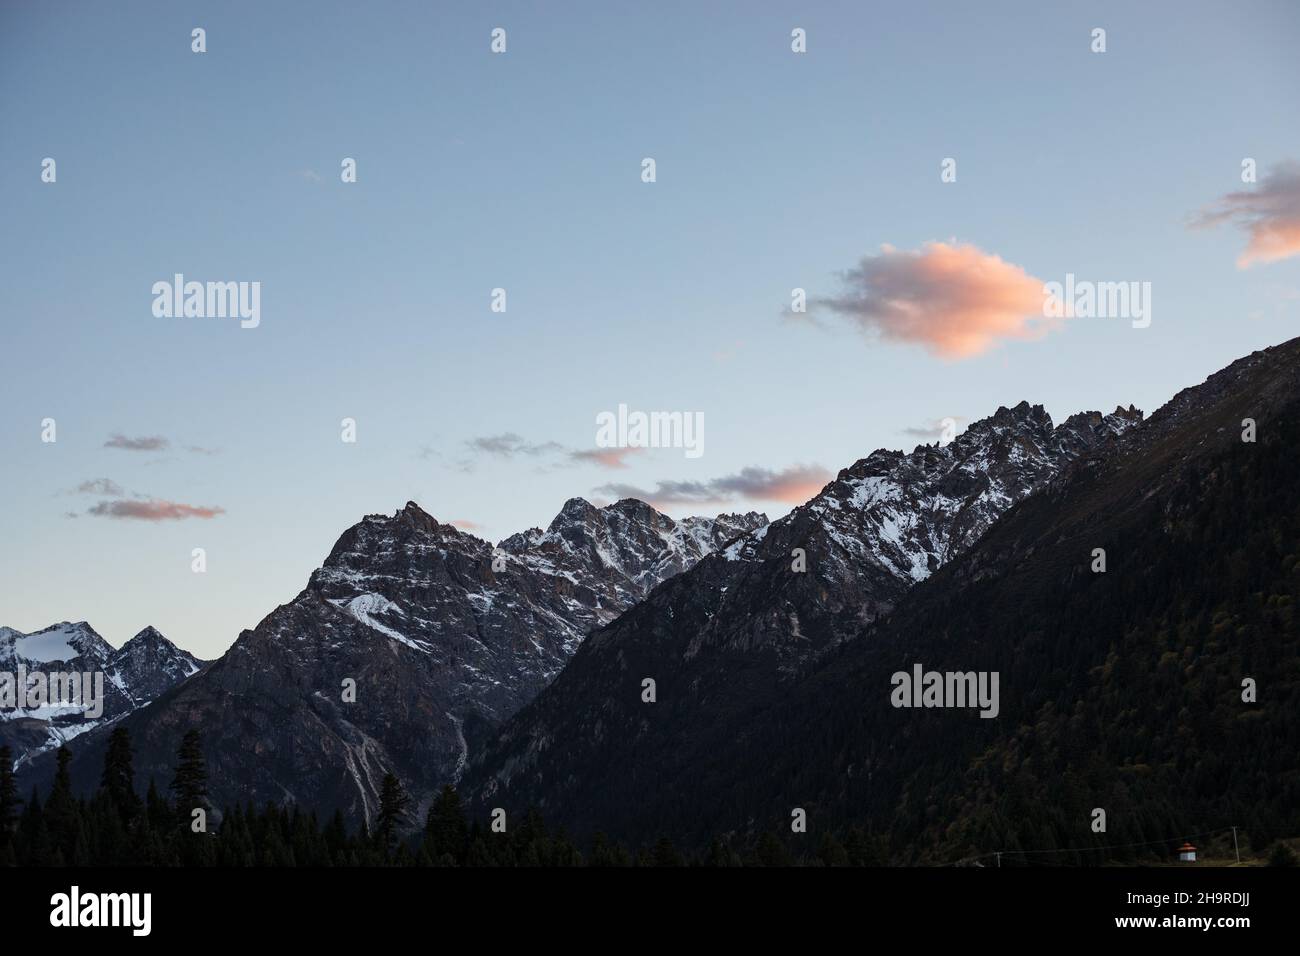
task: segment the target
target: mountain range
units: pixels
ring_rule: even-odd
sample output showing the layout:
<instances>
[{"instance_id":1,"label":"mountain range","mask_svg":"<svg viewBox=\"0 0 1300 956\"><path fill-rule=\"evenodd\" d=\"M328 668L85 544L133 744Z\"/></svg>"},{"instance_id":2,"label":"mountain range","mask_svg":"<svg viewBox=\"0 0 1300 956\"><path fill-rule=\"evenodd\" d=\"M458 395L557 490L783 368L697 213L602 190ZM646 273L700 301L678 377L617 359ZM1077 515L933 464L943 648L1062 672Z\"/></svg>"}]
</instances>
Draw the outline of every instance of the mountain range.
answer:
<instances>
[{"instance_id":1,"label":"mountain range","mask_svg":"<svg viewBox=\"0 0 1300 956\"><path fill-rule=\"evenodd\" d=\"M344 533L301 593L240 636L223 657L113 720L131 731L139 785L168 779L182 734L202 730L214 806L272 801L373 821L384 774L399 776L421 813L440 786L455 782L479 817L498 807L516 818L532 807L578 836L605 832L635 843L667 834L684 847L784 830L797 810L822 834L853 826L888 835L891 857L920 863L984 849L1097 844L1088 813L1103 806L1127 843L1208 821L1296 832L1300 790L1296 626L1300 376L1300 339L1246 357L1175 397L1148 419L1134 407L1072 415L1056 425L1042 407L1023 402L975 422L950 443L874 452L843 470L812 499L771 524L759 513L675 520L632 498L603 507L571 498L552 522L492 544L433 518L412 501L391 515L368 515ZM891 692L896 676L916 668L1000 676L1001 702L994 720L960 708L899 708ZM109 728L95 727L75 742L72 777L82 789L96 786ZM45 753L24 769L31 781L48 780L52 761ZM1257 681L1260 699L1243 701L1244 680Z\"/></svg>"},{"instance_id":2,"label":"mountain range","mask_svg":"<svg viewBox=\"0 0 1300 956\"><path fill-rule=\"evenodd\" d=\"M1075 415L1056 427L1042 407L1023 403L974 424L948 446L922 445L909 455L883 449L845 470L808 504L772 525L758 513L675 520L632 498L599 509L581 498L569 499L545 531L535 527L493 545L430 516L412 501L392 516L370 515L345 532L299 596L273 611L200 675L125 721L135 743L140 784L167 777L183 730L201 726L213 770L213 801L297 802L359 821L373 816L383 775L393 770L423 804L443 782L455 782L501 726L559 674L587 636L634 608L668 622L716 617L697 637L729 646L742 657L752 649L781 673L834 645L891 608L904 592L984 532L1003 510L1030 493L1081 454L1114 439L1142 418L1135 409ZM78 742L72 775L92 787L107 739L102 732ZM692 608L666 607L656 587L696 568L682 590ZM796 546L805 556L808 574L785 575ZM758 672L757 657L738 668L747 680ZM700 580L711 581L707 595L694 594ZM727 606L696 608L718 597ZM730 659L707 657L725 670Z\"/></svg>"}]
</instances>

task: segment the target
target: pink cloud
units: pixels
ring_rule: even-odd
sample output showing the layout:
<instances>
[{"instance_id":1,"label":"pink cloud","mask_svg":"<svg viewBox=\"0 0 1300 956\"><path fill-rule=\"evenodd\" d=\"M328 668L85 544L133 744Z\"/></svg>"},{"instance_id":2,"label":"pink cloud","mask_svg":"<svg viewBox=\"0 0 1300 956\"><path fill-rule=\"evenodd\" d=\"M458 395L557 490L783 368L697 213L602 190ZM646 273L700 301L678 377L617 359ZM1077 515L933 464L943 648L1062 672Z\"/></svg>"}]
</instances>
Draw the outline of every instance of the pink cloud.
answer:
<instances>
[{"instance_id":1,"label":"pink cloud","mask_svg":"<svg viewBox=\"0 0 1300 956\"><path fill-rule=\"evenodd\" d=\"M627 460L628 456L642 452L642 447L612 447L587 450L574 451L570 453L570 458L575 461L593 463L608 469L625 469L629 467Z\"/></svg>"},{"instance_id":2,"label":"pink cloud","mask_svg":"<svg viewBox=\"0 0 1300 956\"><path fill-rule=\"evenodd\" d=\"M1201 212L1193 221L1193 227L1211 227L1230 222L1247 232L1249 238L1246 248L1237 259L1237 268L1244 269L1259 263L1269 263L1300 255L1300 162L1284 161L1273 168L1254 189L1226 194Z\"/></svg>"},{"instance_id":3,"label":"pink cloud","mask_svg":"<svg viewBox=\"0 0 1300 956\"><path fill-rule=\"evenodd\" d=\"M454 519L448 523L461 530L473 532L483 530L484 526L478 523L464 519Z\"/></svg>"},{"instance_id":4,"label":"pink cloud","mask_svg":"<svg viewBox=\"0 0 1300 956\"><path fill-rule=\"evenodd\" d=\"M736 473L707 481L659 481L653 490L628 484L614 483L599 487L594 491L615 498L635 498L646 502L659 509L677 505L711 505L724 504L738 499L779 502L795 505L800 504L817 494L833 476L819 465L795 465L779 471L749 465Z\"/></svg>"},{"instance_id":5,"label":"pink cloud","mask_svg":"<svg viewBox=\"0 0 1300 956\"><path fill-rule=\"evenodd\" d=\"M846 287L842 295L817 299L813 304L839 314L886 341L918 344L945 358L960 359L982 354L1002 340L1033 340L1060 326L1061 320L1044 316L1044 283L1016 265L969 244L931 242L911 253L884 244L880 255L864 257L856 267L842 274Z\"/></svg>"},{"instance_id":6,"label":"pink cloud","mask_svg":"<svg viewBox=\"0 0 1300 956\"><path fill-rule=\"evenodd\" d=\"M818 493L833 477L828 471L818 465L795 465L777 472L755 466L744 467L739 473L715 480L712 484L724 493L730 493L749 499L776 501L789 504L801 504Z\"/></svg>"},{"instance_id":7,"label":"pink cloud","mask_svg":"<svg viewBox=\"0 0 1300 956\"><path fill-rule=\"evenodd\" d=\"M179 520L189 518L210 519L225 512L224 508L198 506L158 499L147 500L124 500L102 501L87 510L87 514L104 517L150 521Z\"/></svg>"}]
</instances>

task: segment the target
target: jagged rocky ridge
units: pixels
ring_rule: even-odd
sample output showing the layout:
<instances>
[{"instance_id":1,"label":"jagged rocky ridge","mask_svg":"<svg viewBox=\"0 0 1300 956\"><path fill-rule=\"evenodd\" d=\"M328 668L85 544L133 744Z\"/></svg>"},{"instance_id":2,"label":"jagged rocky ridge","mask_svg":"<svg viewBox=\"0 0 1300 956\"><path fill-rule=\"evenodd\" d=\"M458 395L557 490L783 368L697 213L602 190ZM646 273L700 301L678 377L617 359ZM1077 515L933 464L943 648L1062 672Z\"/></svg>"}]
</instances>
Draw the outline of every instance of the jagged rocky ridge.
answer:
<instances>
[{"instance_id":1,"label":"jagged rocky ridge","mask_svg":"<svg viewBox=\"0 0 1300 956\"><path fill-rule=\"evenodd\" d=\"M660 587L614 623L592 634L557 682L505 726L466 775L466 790L481 803L524 796L546 809L563 802L563 820L581 826L582 814L602 801L601 788L637 780L650 787L658 770L639 745L651 729L641 694L643 679L656 681L655 720L684 733L704 714L719 720L745 711L891 610L907 591L978 540L1003 514L1081 458L1113 450L1118 440L1143 419L1135 408L1077 414L1055 427L1044 408L1023 403L976 422L947 446L921 445L909 454L880 449L842 472L815 497L783 518L746 535Z\"/></svg>"},{"instance_id":2,"label":"jagged rocky ridge","mask_svg":"<svg viewBox=\"0 0 1300 956\"><path fill-rule=\"evenodd\" d=\"M20 667L27 671L103 673L103 710L97 718L87 717L83 706L54 701L34 712L23 708L0 709L0 742L9 745L19 766L46 751L113 721L153 700L168 689L197 672L204 662L174 645L150 625L116 650L85 621L59 623L29 634L7 627L0 627L0 672L17 675Z\"/></svg>"},{"instance_id":3,"label":"jagged rocky ridge","mask_svg":"<svg viewBox=\"0 0 1300 956\"><path fill-rule=\"evenodd\" d=\"M215 807L238 801L298 802L327 813L337 809L355 821L372 817L383 775L392 770L419 801L458 776L478 743L542 689L572 656L588 631L607 623L661 582L743 533L766 524L766 516L754 513L677 521L631 498L599 509L576 497L567 503L545 531L535 528L494 545L433 518L412 501L393 515L369 515L345 532L300 594L239 637L227 653L199 676L126 720L137 750L136 768L141 781L168 779L180 737L190 726L202 729ZM104 743L102 735L83 742L73 766L74 779L88 786L97 774Z\"/></svg>"}]
</instances>

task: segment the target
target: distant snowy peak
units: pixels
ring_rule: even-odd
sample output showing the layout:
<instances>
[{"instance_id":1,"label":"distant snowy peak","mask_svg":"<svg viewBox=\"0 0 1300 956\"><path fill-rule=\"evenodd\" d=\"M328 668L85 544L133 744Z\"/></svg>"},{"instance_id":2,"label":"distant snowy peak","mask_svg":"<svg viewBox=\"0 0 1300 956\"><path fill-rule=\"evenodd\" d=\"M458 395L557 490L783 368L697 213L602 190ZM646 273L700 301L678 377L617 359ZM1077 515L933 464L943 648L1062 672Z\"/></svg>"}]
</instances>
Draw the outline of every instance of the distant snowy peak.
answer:
<instances>
[{"instance_id":1,"label":"distant snowy peak","mask_svg":"<svg viewBox=\"0 0 1300 956\"><path fill-rule=\"evenodd\" d=\"M15 664L21 662L29 666L74 661L95 662L102 666L112 656L113 649L89 624L84 622L61 622L31 633L24 633L8 627L0 628L0 664L9 661Z\"/></svg>"},{"instance_id":2,"label":"distant snowy peak","mask_svg":"<svg viewBox=\"0 0 1300 956\"><path fill-rule=\"evenodd\" d=\"M28 634L9 627L0 627L0 670L15 674L20 668L28 672L68 672L102 674L102 711L97 715L84 703L54 702L37 709L19 708L0 710L0 743L9 744L19 764L104 724L112 722L149 702L198 671L205 663L177 647L153 627L147 627L116 651L87 622L63 622Z\"/></svg>"},{"instance_id":3,"label":"distant snowy peak","mask_svg":"<svg viewBox=\"0 0 1300 956\"><path fill-rule=\"evenodd\" d=\"M109 669L137 706L152 700L176 684L200 670L204 662L175 645L151 626L142 630L113 654L109 661Z\"/></svg>"}]
</instances>

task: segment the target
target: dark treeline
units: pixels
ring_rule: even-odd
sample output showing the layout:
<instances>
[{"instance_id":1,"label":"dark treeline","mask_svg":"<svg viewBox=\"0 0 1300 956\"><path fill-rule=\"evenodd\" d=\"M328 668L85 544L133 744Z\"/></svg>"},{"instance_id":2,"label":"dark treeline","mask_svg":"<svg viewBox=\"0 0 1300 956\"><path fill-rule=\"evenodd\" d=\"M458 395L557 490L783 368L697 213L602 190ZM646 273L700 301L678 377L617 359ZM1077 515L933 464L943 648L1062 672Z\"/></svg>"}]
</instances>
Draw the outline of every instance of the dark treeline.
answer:
<instances>
[{"instance_id":1,"label":"dark treeline","mask_svg":"<svg viewBox=\"0 0 1300 956\"><path fill-rule=\"evenodd\" d=\"M692 866L885 866L884 843L857 828L805 843L803 850L791 839L768 833L746 846L716 838L702 853L682 853L666 837L634 850L597 834L589 846L579 850L562 831L551 831L539 813L533 810L506 824L506 832L494 832L490 823L468 820L457 791L449 784L434 798L421 828L416 831L409 798L395 776L386 775L373 825L350 831L339 811L322 825L316 814L296 806L237 806L224 810L217 823L207 800L206 771L199 732L190 730L178 751L175 774L164 795L152 781L143 798L135 791L130 736L121 726L111 736L99 788L89 797L74 796L68 767L72 753L64 746L58 752L58 769L49 793L42 800L36 789L24 800L16 787L11 749L0 746L0 866L471 866L475 867Z\"/></svg>"},{"instance_id":2,"label":"dark treeline","mask_svg":"<svg viewBox=\"0 0 1300 956\"><path fill-rule=\"evenodd\" d=\"M323 826L315 813L294 805L236 806L221 814L219 823L209 828L205 765L199 732L190 730L178 751L174 776L164 796L152 782L143 798L135 791L130 738L125 727L112 733L99 789L90 797L74 797L68 770L71 754L65 746L58 751L58 772L44 801L35 790L24 800L16 788L10 748L0 745L0 866L130 866L325 867L392 866L548 867L819 866L854 867L890 865L887 840L854 827L820 836L768 833L742 844L715 837L702 852L681 852L666 836L634 850L599 833L581 850L561 830L551 831L535 809L500 832L467 817L457 790L449 784L434 798L421 828L416 830L409 799L395 775L385 776L374 822L351 831L338 811ZM1109 855L1082 851L1042 862L1079 866L1115 861ZM1273 866L1295 866L1298 860L1288 846L1278 842L1267 860ZM1031 864L1010 849L999 865ZM1168 857L1168 848L1146 847L1153 860Z\"/></svg>"}]
</instances>

